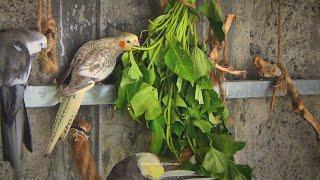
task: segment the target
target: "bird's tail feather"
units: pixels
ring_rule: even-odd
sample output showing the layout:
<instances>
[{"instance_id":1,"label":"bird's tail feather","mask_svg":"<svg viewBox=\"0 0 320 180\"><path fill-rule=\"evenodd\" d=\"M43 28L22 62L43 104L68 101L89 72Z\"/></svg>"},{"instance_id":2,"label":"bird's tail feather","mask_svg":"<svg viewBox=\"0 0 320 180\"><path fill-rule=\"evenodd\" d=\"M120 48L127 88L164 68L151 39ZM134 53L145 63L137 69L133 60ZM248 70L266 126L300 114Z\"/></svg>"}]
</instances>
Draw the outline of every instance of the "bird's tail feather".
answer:
<instances>
[{"instance_id":1,"label":"bird's tail feather","mask_svg":"<svg viewBox=\"0 0 320 180\"><path fill-rule=\"evenodd\" d=\"M25 85L16 85L10 87L4 86L0 88L0 93L1 115L1 131L3 147L4 159L10 162L15 172L17 179L21 176L21 172L22 164L21 160L23 155L22 148L23 141L24 142L28 150L32 152L32 148L30 128L23 99L24 95Z\"/></svg>"},{"instance_id":2,"label":"bird's tail feather","mask_svg":"<svg viewBox=\"0 0 320 180\"><path fill-rule=\"evenodd\" d=\"M77 113L80 107L82 101L87 91L93 87L93 84L76 92L74 95L63 97L56 117L52 135L50 141L46 155L50 155L59 139L63 139L67 136L68 132Z\"/></svg>"},{"instance_id":3,"label":"bird's tail feather","mask_svg":"<svg viewBox=\"0 0 320 180\"><path fill-rule=\"evenodd\" d=\"M31 129L30 127L29 120L27 115L26 106L25 108L25 104L23 101L23 108L25 116L24 127L24 137L23 135L24 139L23 140L26 148L27 148L29 152L33 152L32 143Z\"/></svg>"},{"instance_id":4,"label":"bird's tail feather","mask_svg":"<svg viewBox=\"0 0 320 180\"><path fill-rule=\"evenodd\" d=\"M9 146L5 143L7 142L5 132L6 132L5 128L4 119L3 121L3 117L1 114L0 118L1 116L1 133L2 145L3 151L2 149L3 156L3 160L6 161L10 161L9 153L9 149L5 147L7 147Z\"/></svg>"}]
</instances>

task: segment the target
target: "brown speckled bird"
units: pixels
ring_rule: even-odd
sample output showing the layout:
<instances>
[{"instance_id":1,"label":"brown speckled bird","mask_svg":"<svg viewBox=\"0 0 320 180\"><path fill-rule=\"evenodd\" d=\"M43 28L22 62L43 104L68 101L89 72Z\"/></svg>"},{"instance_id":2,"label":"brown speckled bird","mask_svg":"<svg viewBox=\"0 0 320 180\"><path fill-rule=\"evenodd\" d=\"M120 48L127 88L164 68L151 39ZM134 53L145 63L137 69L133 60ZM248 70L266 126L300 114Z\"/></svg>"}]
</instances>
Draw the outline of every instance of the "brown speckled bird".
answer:
<instances>
[{"instance_id":1,"label":"brown speckled bird","mask_svg":"<svg viewBox=\"0 0 320 180\"><path fill-rule=\"evenodd\" d=\"M72 72L71 80L68 86L62 90L59 94L62 98L61 104L57 114L52 135L46 155L50 155L55 145L60 138L64 140L77 113L86 92L94 86L96 82L103 80L111 74L116 64L116 60L119 55L125 51L129 51L135 46L139 46L138 36L129 33L125 33L117 37L113 37L90 41L84 44L77 52L74 57L69 70L66 76L67 76Z\"/></svg>"}]
</instances>

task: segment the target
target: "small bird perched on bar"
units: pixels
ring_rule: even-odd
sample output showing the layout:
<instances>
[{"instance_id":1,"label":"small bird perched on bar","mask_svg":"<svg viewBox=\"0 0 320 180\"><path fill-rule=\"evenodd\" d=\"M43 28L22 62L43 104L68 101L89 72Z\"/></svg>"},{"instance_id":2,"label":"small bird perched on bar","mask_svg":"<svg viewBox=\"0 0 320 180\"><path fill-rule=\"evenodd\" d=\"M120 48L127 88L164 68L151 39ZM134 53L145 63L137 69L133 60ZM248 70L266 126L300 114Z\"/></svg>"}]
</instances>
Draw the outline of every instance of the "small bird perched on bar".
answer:
<instances>
[{"instance_id":1,"label":"small bird perched on bar","mask_svg":"<svg viewBox=\"0 0 320 180\"><path fill-rule=\"evenodd\" d=\"M130 33L123 33L122 35L115 37L104 38L97 40L93 40L86 43L78 50L73 59L70 68L62 82L65 81L67 76L72 72L70 84L62 90L59 95L62 99L61 104L56 117L52 135L49 144L46 155L50 155L59 139L65 139L75 117L80 107L80 105L87 91L93 87L95 83L103 80L111 74L116 64L117 57L125 51L129 51L135 46L139 46L138 36Z\"/></svg>"},{"instance_id":2,"label":"small bird perched on bar","mask_svg":"<svg viewBox=\"0 0 320 180\"><path fill-rule=\"evenodd\" d=\"M22 179L21 171L22 169L23 143L28 151L32 152L32 142L30 126L26 110L24 99L24 94L31 68L31 55L36 53L47 47L47 41L46 37L37 31L27 30L10 29L8 30L0 31L0 79L1 83L0 92L0 116L3 157L5 161L9 161L15 173L15 179Z\"/></svg>"}]
</instances>

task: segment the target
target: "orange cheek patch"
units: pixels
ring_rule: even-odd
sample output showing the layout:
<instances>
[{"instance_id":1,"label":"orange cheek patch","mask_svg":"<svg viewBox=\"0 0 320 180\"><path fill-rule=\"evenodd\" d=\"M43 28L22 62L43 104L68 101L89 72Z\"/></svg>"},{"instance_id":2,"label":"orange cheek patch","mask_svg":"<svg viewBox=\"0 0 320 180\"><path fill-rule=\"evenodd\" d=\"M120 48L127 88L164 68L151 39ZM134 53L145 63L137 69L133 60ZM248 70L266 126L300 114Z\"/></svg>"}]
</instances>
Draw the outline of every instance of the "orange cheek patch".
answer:
<instances>
[{"instance_id":1,"label":"orange cheek patch","mask_svg":"<svg viewBox=\"0 0 320 180\"><path fill-rule=\"evenodd\" d=\"M125 49L126 43L124 41L119 41L119 47L123 49L124 47Z\"/></svg>"}]
</instances>

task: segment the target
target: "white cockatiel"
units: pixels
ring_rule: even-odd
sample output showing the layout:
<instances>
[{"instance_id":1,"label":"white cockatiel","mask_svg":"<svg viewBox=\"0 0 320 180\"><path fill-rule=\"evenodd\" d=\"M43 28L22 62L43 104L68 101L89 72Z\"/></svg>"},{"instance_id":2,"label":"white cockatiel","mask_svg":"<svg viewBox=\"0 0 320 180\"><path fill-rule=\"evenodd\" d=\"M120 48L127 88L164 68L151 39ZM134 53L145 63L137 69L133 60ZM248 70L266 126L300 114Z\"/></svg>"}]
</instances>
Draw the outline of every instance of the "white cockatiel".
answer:
<instances>
[{"instance_id":1,"label":"white cockatiel","mask_svg":"<svg viewBox=\"0 0 320 180\"><path fill-rule=\"evenodd\" d=\"M117 37L102 38L102 39L90 41L86 43L78 50L73 59L69 70L66 76L67 76L72 72L71 80L68 86L62 90L59 94L62 98L61 104L57 114L52 135L46 155L50 155L55 145L60 138L63 139L65 138L78 111L81 103L84 97L85 93L95 85L95 83L104 79L110 75L116 64L116 60L119 55L125 51L129 51L135 46L139 46L138 36L129 33L125 33Z\"/></svg>"}]
</instances>

